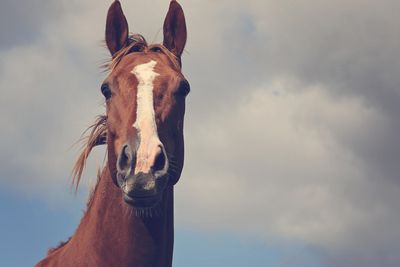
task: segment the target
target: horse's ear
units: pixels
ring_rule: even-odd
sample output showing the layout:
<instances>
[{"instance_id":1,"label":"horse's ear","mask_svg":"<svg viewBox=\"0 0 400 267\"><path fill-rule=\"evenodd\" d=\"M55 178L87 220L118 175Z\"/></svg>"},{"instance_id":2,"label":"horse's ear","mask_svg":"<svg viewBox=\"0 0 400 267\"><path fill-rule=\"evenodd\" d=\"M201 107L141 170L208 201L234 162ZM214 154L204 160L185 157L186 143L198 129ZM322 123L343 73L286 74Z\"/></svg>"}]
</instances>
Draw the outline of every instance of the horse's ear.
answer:
<instances>
[{"instance_id":1,"label":"horse's ear","mask_svg":"<svg viewBox=\"0 0 400 267\"><path fill-rule=\"evenodd\" d=\"M106 30L105 37L107 46L112 56L127 44L128 38L128 24L126 18L123 13L120 2L116 0L111 5L108 11L106 25Z\"/></svg>"},{"instance_id":2,"label":"horse's ear","mask_svg":"<svg viewBox=\"0 0 400 267\"><path fill-rule=\"evenodd\" d=\"M163 31L164 36L163 45L166 47L179 58L181 55L184 49L187 37L186 25L185 20L184 14L182 8L179 3L173 0L170 3L169 9L164 22Z\"/></svg>"}]
</instances>

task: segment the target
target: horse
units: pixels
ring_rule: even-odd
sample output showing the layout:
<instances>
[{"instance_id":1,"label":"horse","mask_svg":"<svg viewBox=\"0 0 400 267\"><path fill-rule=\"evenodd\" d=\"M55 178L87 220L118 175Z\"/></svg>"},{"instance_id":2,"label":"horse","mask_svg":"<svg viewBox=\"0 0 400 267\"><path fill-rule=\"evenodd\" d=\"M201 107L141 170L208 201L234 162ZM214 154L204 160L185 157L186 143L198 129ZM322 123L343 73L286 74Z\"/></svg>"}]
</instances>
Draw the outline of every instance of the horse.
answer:
<instances>
[{"instance_id":1,"label":"horse","mask_svg":"<svg viewBox=\"0 0 400 267\"><path fill-rule=\"evenodd\" d=\"M119 1L115 0L111 5L107 13L105 37L106 46L111 54L111 59L107 66L108 74L100 88L105 100L106 113L98 118L90 128L84 148L73 169L73 184L77 189L87 159L93 147L100 145L106 145L107 160L88 201L86 210L75 232L69 240L48 251L47 257L34 266L71 266L75 267L86 266L106 267L115 266L163 267L172 266L174 233L173 188L180 178L184 160L184 140L183 131L185 108L185 98L190 90L190 86L181 71L182 65L181 56L185 46L187 36L185 18L182 8L177 1L171 0L163 26L163 44L148 44L143 36L138 34L129 34L128 24Z\"/></svg>"}]
</instances>

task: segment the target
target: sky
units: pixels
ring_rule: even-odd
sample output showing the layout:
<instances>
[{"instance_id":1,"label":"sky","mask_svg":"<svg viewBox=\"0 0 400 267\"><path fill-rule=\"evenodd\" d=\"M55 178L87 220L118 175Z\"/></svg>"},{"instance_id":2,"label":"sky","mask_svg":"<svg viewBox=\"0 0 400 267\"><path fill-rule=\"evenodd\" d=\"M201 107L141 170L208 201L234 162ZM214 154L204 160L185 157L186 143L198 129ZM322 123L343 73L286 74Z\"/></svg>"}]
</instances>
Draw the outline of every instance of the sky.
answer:
<instances>
[{"instance_id":1,"label":"sky","mask_svg":"<svg viewBox=\"0 0 400 267\"><path fill-rule=\"evenodd\" d=\"M400 1L324 0L293 1L181 0L186 17L188 39L183 58L183 72L191 85L185 120L185 167L180 181L175 187L175 239L174 266L369 267L400 267L400 151L399 133L400 129L400 30ZM70 189L70 172L78 151L74 144L82 132L104 109L100 86L105 75L99 67L110 57L103 44L106 13L112 1L76 0L23 0L19 1L3 0L0 4L0 125L0 266L31 266L45 255L47 250L72 234L83 214L88 190L95 180L96 168L102 165L105 149L97 148L90 159L80 191L75 196ZM149 42L162 42L162 24L170 2L163 0L121 0L132 33L142 33Z\"/></svg>"}]
</instances>

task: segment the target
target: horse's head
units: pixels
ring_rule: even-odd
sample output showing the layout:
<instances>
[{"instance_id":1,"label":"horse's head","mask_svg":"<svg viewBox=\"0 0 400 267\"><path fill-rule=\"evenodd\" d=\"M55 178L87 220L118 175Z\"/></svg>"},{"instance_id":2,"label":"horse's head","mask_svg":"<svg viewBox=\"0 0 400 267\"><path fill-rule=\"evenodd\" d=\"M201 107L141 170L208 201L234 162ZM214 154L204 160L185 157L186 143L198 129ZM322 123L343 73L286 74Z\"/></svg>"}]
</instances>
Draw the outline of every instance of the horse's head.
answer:
<instances>
[{"instance_id":1,"label":"horse's head","mask_svg":"<svg viewBox=\"0 0 400 267\"><path fill-rule=\"evenodd\" d=\"M183 125L185 106L185 97L189 91L189 84L181 72L181 62L180 58L186 42L186 28L184 16L181 6L175 1L171 1L169 9L163 26L164 37L163 44L153 45L148 45L141 35L129 36L128 25L119 2L115 1L109 8L106 25L106 44L112 56L112 61L109 67L110 73L101 86L101 91L106 100L106 123L107 131L108 163L110 172L115 184L121 188L126 202L138 208L152 207L160 201L166 188L171 187L178 181L182 170L184 154Z\"/></svg>"}]
</instances>

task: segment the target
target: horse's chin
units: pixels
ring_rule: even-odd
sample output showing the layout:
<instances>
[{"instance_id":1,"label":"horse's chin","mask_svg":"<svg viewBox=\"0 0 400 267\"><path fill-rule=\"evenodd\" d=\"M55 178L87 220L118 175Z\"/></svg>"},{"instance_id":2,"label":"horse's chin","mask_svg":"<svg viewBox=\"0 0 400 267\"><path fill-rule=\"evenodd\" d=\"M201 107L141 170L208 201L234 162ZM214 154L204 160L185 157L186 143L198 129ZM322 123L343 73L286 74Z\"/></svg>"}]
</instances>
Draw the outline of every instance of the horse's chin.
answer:
<instances>
[{"instance_id":1,"label":"horse's chin","mask_svg":"<svg viewBox=\"0 0 400 267\"><path fill-rule=\"evenodd\" d=\"M129 205L137 209L148 209L155 208L160 203L162 198L162 194L158 194L153 196L139 197L132 197L124 193L123 192L123 197L125 202Z\"/></svg>"},{"instance_id":2,"label":"horse's chin","mask_svg":"<svg viewBox=\"0 0 400 267\"><path fill-rule=\"evenodd\" d=\"M162 194L154 196L150 197L132 197L124 193L123 192L124 200L128 206L132 208L133 213L136 217L145 219L147 218L151 219L152 218L161 216L162 212L162 209L160 204L162 200L161 196Z\"/></svg>"}]
</instances>

